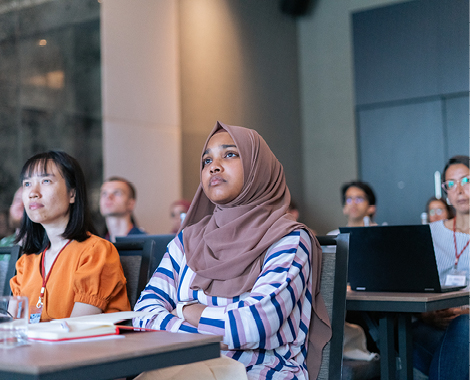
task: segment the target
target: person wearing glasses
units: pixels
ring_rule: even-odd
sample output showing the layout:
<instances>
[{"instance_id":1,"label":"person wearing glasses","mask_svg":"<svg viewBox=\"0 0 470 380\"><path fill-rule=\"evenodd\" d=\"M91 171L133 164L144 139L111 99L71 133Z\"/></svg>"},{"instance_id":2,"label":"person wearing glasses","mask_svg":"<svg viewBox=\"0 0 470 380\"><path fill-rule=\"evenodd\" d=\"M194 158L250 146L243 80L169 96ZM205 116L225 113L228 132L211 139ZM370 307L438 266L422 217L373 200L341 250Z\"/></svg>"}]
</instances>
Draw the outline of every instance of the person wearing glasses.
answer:
<instances>
[{"instance_id":1,"label":"person wearing glasses","mask_svg":"<svg viewBox=\"0 0 470 380\"><path fill-rule=\"evenodd\" d=\"M454 308L420 314L418 320L413 323L413 353L414 367L429 377L429 380L440 379L469 379L469 321L468 312L468 307ZM444 285L469 285L470 201L470 165L468 156L453 156L447 163L443 172L444 181L442 185L450 204L455 208L455 216L449 219L441 220L431 223L430 226L439 274L440 280Z\"/></svg>"},{"instance_id":2,"label":"person wearing glasses","mask_svg":"<svg viewBox=\"0 0 470 380\"><path fill-rule=\"evenodd\" d=\"M353 181L343 184L341 190L342 201L343 207L343 213L347 218L347 227L353 227L374 226L378 225L373 220L376 210L376 197L371 187L368 183L360 181ZM336 235L340 233L339 229L328 232L328 235Z\"/></svg>"},{"instance_id":3,"label":"person wearing glasses","mask_svg":"<svg viewBox=\"0 0 470 380\"><path fill-rule=\"evenodd\" d=\"M429 223L432 223L441 220L452 219L454 216L454 212L452 208L446 201L444 198L431 197L426 204L426 214L428 215L428 219Z\"/></svg>"}]
</instances>

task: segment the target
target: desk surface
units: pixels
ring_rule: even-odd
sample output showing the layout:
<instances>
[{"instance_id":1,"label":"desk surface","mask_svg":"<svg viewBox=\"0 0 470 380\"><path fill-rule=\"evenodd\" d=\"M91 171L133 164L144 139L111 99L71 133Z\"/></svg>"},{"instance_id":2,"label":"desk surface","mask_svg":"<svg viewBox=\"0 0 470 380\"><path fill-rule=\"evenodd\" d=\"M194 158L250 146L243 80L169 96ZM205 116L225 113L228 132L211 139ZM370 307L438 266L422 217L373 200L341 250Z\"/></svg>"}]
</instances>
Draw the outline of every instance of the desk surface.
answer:
<instances>
[{"instance_id":1,"label":"desk surface","mask_svg":"<svg viewBox=\"0 0 470 380\"><path fill-rule=\"evenodd\" d=\"M437 310L451 307L455 307L469 304L470 290L462 290L453 292L441 293L417 293L373 292L361 292L348 290L346 306L347 310L370 311L399 312L423 312Z\"/></svg>"},{"instance_id":2,"label":"desk surface","mask_svg":"<svg viewBox=\"0 0 470 380\"><path fill-rule=\"evenodd\" d=\"M0 349L0 378L19 379L63 379L69 377L76 379L107 379L134 375L144 371L219 357L221 337L208 335L172 333L161 331L155 332L130 332L116 338L83 342L43 343L33 342L29 345L10 349Z\"/></svg>"}]
</instances>

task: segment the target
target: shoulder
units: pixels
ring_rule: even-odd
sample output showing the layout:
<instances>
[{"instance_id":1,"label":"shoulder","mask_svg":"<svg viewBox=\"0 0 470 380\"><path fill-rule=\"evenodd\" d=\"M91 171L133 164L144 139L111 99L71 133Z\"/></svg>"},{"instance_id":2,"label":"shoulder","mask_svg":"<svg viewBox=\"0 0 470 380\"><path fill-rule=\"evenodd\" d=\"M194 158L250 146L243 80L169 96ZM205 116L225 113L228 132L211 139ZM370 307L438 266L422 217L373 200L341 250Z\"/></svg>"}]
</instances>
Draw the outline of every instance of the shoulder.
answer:
<instances>
[{"instance_id":1,"label":"shoulder","mask_svg":"<svg viewBox=\"0 0 470 380\"><path fill-rule=\"evenodd\" d=\"M0 240L0 247L4 247L11 246L14 244L14 240L16 239L16 234L12 234L12 235L5 237L4 238Z\"/></svg>"},{"instance_id":2,"label":"shoulder","mask_svg":"<svg viewBox=\"0 0 470 380\"><path fill-rule=\"evenodd\" d=\"M82 242L74 241L72 247L80 251L92 250L105 251L116 251L115 246L109 241L95 235L90 234L89 238Z\"/></svg>"},{"instance_id":3,"label":"shoulder","mask_svg":"<svg viewBox=\"0 0 470 380\"><path fill-rule=\"evenodd\" d=\"M291 232L283 237L272 245L268 250L269 253L272 250L278 251L281 250L291 249L296 248L294 249L302 248L307 251L311 251L311 246L312 244L310 236L306 230L300 228Z\"/></svg>"},{"instance_id":4,"label":"shoulder","mask_svg":"<svg viewBox=\"0 0 470 380\"><path fill-rule=\"evenodd\" d=\"M453 232L447 228L444 223L444 220L440 220L429 224L430 229L433 236L433 237L436 235L440 235L445 234Z\"/></svg>"},{"instance_id":5,"label":"shoulder","mask_svg":"<svg viewBox=\"0 0 470 380\"><path fill-rule=\"evenodd\" d=\"M129 231L128 235L143 235L141 234L147 235L147 234L143 229L139 228L134 225L132 229Z\"/></svg>"}]
</instances>

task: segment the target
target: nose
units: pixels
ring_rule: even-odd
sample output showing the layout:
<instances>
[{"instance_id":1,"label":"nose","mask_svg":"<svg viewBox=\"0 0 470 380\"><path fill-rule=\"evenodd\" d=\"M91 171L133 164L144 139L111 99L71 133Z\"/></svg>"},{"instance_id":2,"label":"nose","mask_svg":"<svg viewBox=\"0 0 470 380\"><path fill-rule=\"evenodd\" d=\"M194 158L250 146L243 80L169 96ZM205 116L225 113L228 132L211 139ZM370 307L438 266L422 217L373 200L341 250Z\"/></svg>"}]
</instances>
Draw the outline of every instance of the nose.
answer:
<instances>
[{"instance_id":1,"label":"nose","mask_svg":"<svg viewBox=\"0 0 470 380\"><path fill-rule=\"evenodd\" d=\"M39 195L39 188L37 183L31 183L27 191L29 191L29 195L28 193L29 198L37 198Z\"/></svg>"},{"instance_id":2,"label":"nose","mask_svg":"<svg viewBox=\"0 0 470 380\"><path fill-rule=\"evenodd\" d=\"M220 172L222 167L221 167L220 163L218 159L213 159L213 160L210 165L210 173L212 174Z\"/></svg>"}]
</instances>

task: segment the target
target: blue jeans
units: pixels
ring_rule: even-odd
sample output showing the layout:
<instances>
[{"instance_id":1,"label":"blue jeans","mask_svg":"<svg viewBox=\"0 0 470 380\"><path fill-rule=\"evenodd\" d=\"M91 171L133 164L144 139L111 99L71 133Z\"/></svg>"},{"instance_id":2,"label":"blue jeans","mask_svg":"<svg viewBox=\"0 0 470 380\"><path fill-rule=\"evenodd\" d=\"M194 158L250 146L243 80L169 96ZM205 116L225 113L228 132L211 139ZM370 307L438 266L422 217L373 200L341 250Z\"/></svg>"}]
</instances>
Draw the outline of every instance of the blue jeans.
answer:
<instances>
[{"instance_id":1,"label":"blue jeans","mask_svg":"<svg viewBox=\"0 0 470 380\"><path fill-rule=\"evenodd\" d=\"M429 380L469 380L469 314L464 314L454 319L450 324L446 330L440 330L425 324L421 321L418 321L413 324L413 363L415 367L425 374L429 376Z\"/></svg>"}]
</instances>

